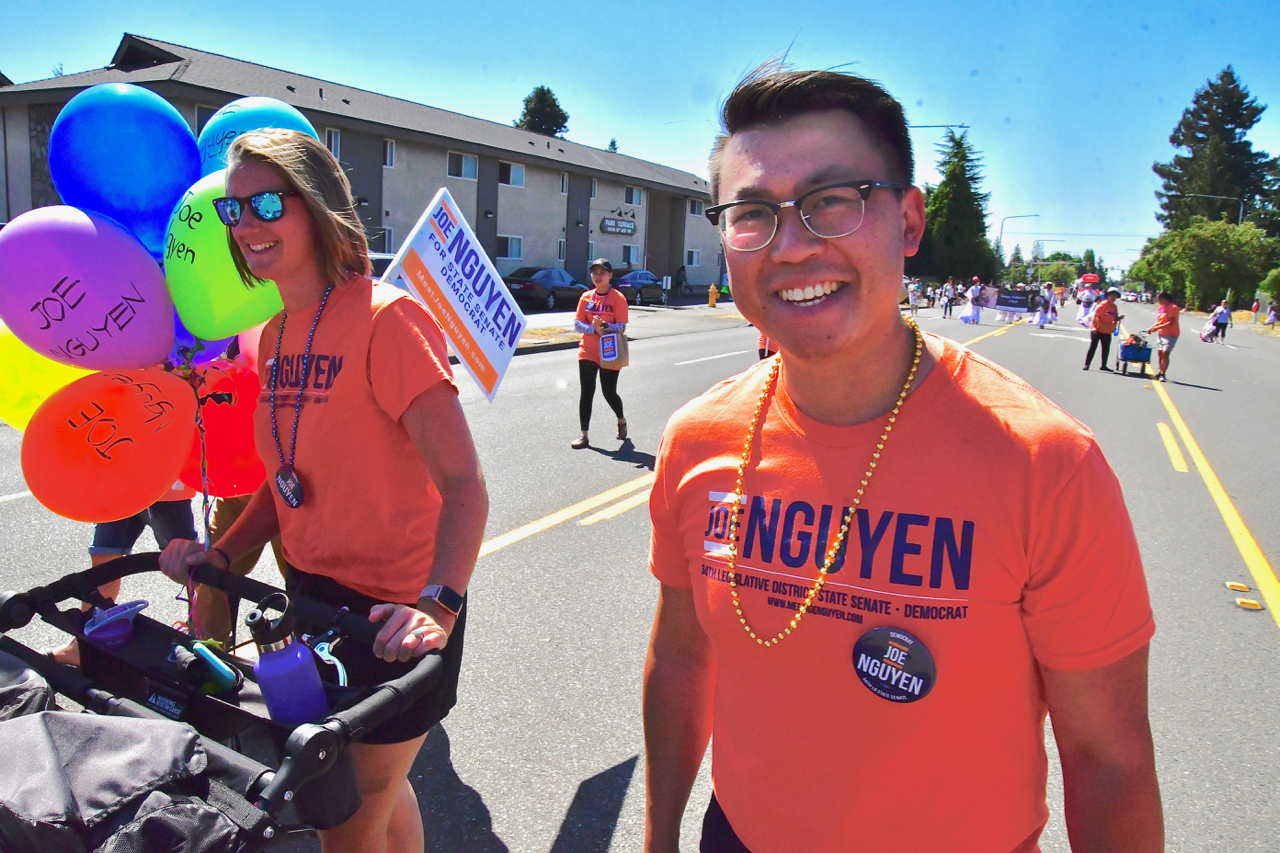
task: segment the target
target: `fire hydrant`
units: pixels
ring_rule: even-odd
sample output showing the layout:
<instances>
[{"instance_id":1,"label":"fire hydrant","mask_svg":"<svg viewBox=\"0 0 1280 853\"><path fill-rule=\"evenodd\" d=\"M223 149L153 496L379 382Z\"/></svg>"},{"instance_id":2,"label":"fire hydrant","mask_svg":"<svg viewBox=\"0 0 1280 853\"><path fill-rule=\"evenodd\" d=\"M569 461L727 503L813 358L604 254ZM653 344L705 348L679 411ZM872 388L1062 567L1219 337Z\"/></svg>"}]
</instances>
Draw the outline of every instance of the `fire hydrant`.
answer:
<instances>
[{"instance_id":1,"label":"fire hydrant","mask_svg":"<svg viewBox=\"0 0 1280 853\"><path fill-rule=\"evenodd\" d=\"M709 297L708 306L715 309L719 296L719 290L715 284L709 286Z\"/></svg>"}]
</instances>

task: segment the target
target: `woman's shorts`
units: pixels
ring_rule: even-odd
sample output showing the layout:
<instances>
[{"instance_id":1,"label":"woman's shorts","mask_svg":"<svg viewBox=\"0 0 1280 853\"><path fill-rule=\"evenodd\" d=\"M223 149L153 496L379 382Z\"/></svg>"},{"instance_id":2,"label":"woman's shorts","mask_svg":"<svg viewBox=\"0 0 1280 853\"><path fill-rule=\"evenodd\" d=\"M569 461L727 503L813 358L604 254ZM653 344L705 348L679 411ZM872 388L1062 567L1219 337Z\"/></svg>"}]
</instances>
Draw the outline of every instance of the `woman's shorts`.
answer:
<instances>
[{"instance_id":1,"label":"woman's shorts","mask_svg":"<svg viewBox=\"0 0 1280 853\"><path fill-rule=\"evenodd\" d=\"M129 554L132 548L147 526L151 527L161 551L174 539L197 540L190 500L159 501L147 509L132 516L115 521L95 524L93 543L88 550L89 555L120 556Z\"/></svg>"},{"instance_id":2,"label":"woman's shorts","mask_svg":"<svg viewBox=\"0 0 1280 853\"><path fill-rule=\"evenodd\" d=\"M466 599L443 653L444 673L433 689L396 717L382 724L361 739L363 743L388 744L409 741L424 735L447 715L457 702L457 688L463 651L466 616ZM402 676L414 668L421 659L416 657L404 662L388 662L374 656L371 648L345 637L332 652L346 670L348 686L355 687L373 686ZM347 607L351 612L367 617L371 607L383 602L350 589L327 577L303 572L288 565L285 572L287 592L311 597L335 607ZM329 626L301 626L309 633L323 633Z\"/></svg>"},{"instance_id":3,"label":"woman's shorts","mask_svg":"<svg viewBox=\"0 0 1280 853\"><path fill-rule=\"evenodd\" d=\"M1171 353L1175 347L1178 340L1178 336L1174 336L1158 335L1158 350L1167 353Z\"/></svg>"}]
</instances>

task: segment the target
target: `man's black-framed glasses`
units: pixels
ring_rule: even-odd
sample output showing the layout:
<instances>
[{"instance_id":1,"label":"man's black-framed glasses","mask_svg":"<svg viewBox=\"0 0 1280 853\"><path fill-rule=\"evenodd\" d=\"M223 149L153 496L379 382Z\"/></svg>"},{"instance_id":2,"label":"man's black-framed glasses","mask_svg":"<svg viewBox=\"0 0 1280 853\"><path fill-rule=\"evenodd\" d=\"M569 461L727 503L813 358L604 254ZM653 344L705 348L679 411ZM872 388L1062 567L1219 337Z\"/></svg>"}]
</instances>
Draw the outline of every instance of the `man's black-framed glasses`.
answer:
<instances>
[{"instance_id":1,"label":"man's black-framed glasses","mask_svg":"<svg viewBox=\"0 0 1280 853\"><path fill-rule=\"evenodd\" d=\"M213 204L221 221L228 227L233 227L239 223L246 205L261 222L272 222L282 218L285 209L283 198L287 196L298 196L296 191L263 191L247 198L225 197L214 199Z\"/></svg>"},{"instance_id":2,"label":"man's black-framed glasses","mask_svg":"<svg viewBox=\"0 0 1280 853\"><path fill-rule=\"evenodd\" d=\"M863 222L866 201L874 189L906 189L906 184L863 180L838 183L813 189L791 201L773 202L758 200L740 200L707 207L704 212L710 222L720 228L726 246L737 251L757 251L768 246L777 231L779 215L784 208L793 207L798 211L805 226L814 235L827 239L843 237L856 232Z\"/></svg>"}]
</instances>

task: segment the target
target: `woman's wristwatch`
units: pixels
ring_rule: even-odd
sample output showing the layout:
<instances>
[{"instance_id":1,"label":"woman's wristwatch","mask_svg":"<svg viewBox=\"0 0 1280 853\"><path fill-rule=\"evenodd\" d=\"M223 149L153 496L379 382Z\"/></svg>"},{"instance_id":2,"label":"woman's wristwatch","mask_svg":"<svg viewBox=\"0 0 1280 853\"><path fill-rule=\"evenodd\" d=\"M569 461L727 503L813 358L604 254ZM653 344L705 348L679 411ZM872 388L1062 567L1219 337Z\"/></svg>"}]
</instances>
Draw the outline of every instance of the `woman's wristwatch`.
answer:
<instances>
[{"instance_id":1,"label":"woman's wristwatch","mask_svg":"<svg viewBox=\"0 0 1280 853\"><path fill-rule=\"evenodd\" d=\"M464 596L448 586L437 584L433 584L424 587L418 601L431 600L456 617L462 608L464 601Z\"/></svg>"}]
</instances>

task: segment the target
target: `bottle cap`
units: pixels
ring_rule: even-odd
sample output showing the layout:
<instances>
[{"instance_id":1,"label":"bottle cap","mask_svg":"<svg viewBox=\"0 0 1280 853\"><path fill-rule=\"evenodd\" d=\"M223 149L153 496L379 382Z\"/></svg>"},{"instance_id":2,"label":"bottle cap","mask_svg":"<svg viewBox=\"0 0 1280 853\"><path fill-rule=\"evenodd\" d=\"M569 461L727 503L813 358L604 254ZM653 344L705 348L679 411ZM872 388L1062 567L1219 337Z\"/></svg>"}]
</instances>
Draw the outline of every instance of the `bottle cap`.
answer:
<instances>
[{"instance_id":1,"label":"bottle cap","mask_svg":"<svg viewBox=\"0 0 1280 853\"><path fill-rule=\"evenodd\" d=\"M282 592L274 592L265 597L246 617L245 624L262 654L269 653L287 647L292 641L292 634L295 622L288 596ZM268 610L275 610L281 614L275 619L270 619L264 614Z\"/></svg>"}]
</instances>

